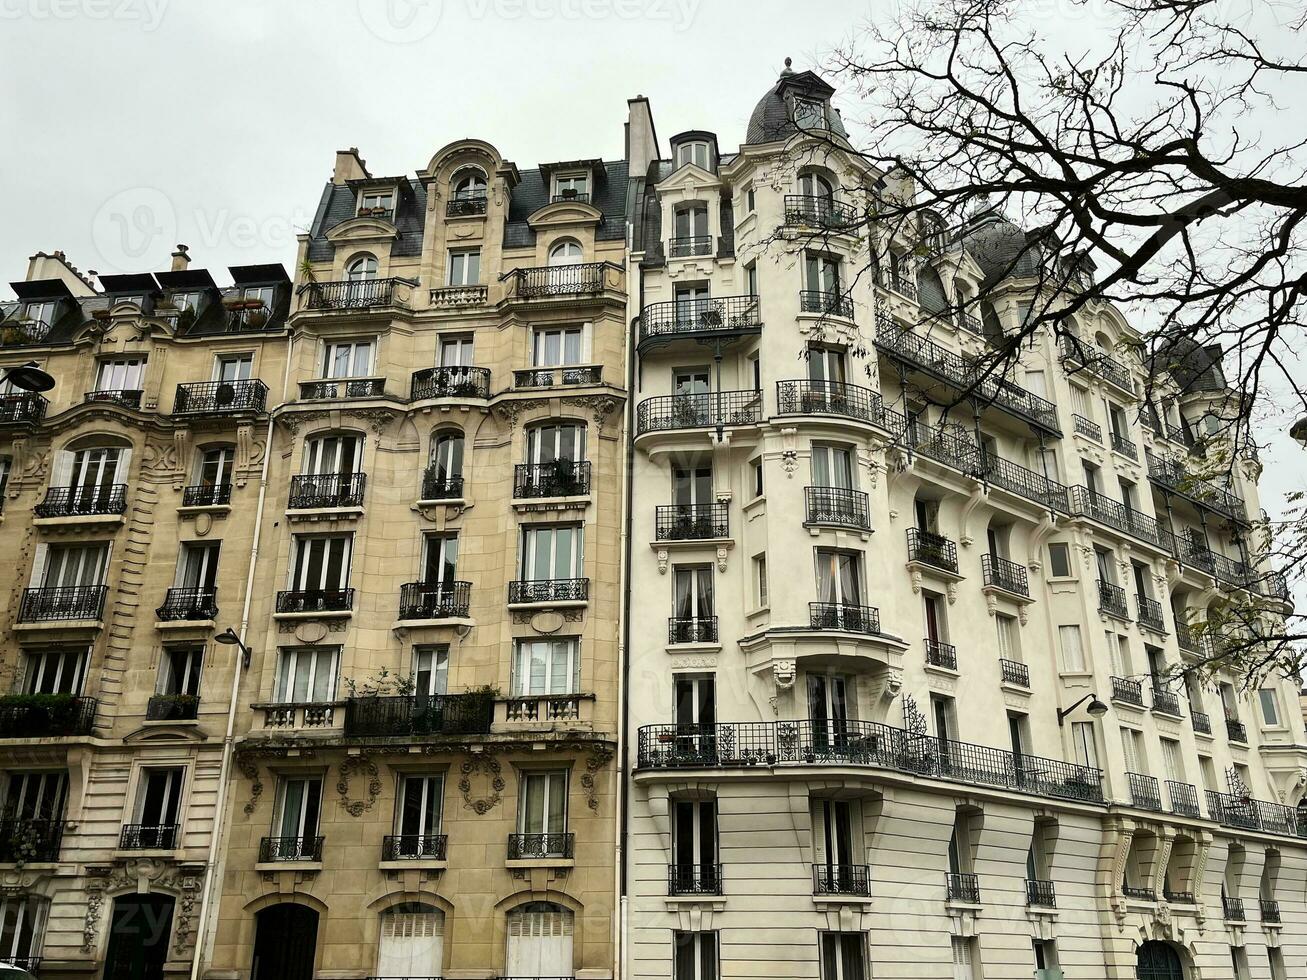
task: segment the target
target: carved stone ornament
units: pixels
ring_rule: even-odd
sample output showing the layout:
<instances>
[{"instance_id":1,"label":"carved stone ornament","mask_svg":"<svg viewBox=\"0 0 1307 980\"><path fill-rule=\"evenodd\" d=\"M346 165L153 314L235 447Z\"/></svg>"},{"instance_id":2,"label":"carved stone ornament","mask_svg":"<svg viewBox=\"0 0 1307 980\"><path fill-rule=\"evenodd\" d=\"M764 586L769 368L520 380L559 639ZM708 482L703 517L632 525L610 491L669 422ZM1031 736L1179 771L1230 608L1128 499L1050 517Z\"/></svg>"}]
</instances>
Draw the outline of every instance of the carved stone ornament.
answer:
<instances>
[{"instance_id":1,"label":"carved stone ornament","mask_svg":"<svg viewBox=\"0 0 1307 980\"><path fill-rule=\"evenodd\" d=\"M591 412L596 428L599 432L603 431L608 421L618 409L620 403L618 399L608 395L592 395L563 398L562 405L583 408Z\"/></svg>"},{"instance_id":2,"label":"carved stone ornament","mask_svg":"<svg viewBox=\"0 0 1307 980\"><path fill-rule=\"evenodd\" d=\"M656 553L658 571L660 575L665 575L667 571L669 562L669 551L665 548L659 548Z\"/></svg>"},{"instance_id":3,"label":"carved stone ornament","mask_svg":"<svg viewBox=\"0 0 1307 980\"><path fill-rule=\"evenodd\" d=\"M464 808L469 809L478 815L486 814L501 802L501 795L506 786L500 762L493 756L482 753L468 757L460 766L460 777L458 781L458 787L463 799ZM473 776L483 776L488 784L488 792L478 797L473 796Z\"/></svg>"},{"instance_id":4,"label":"carved stone ornament","mask_svg":"<svg viewBox=\"0 0 1307 980\"><path fill-rule=\"evenodd\" d=\"M793 660L775 661L772 666L773 680L778 691L787 691L794 687L796 679L796 664Z\"/></svg>"},{"instance_id":5,"label":"carved stone ornament","mask_svg":"<svg viewBox=\"0 0 1307 980\"><path fill-rule=\"evenodd\" d=\"M373 807L382 787L379 772L375 763L367 755L349 756L339 764L336 788L340 798L340 805L351 817L358 817ZM367 794L364 799L354 800L349 797L351 775L361 774L367 777Z\"/></svg>"},{"instance_id":6,"label":"carved stone ornament","mask_svg":"<svg viewBox=\"0 0 1307 980\"><path fill-rule=\"evenodd\" d=\"M203 878L203 867L198 865L179 866L171 862L158 859L130 859L107 866L88 866L87 871L87 903L84 917L82 952L90 952L94 948L104 903L108 894L132 890L139 891L160 890L175 893L178 898L175 909L173 948L175 954L183 954L191 947L193 939L191 924Z\"/></svg>"},{"instance_id":7,"label":"carved stone ornament","mask_svg":"<svg viewBox=\"0 0 1307 980\"><path fill-rule=\"evenodd\" d=\"M580 784L585 795L588 808L595 811L599 810L598 790L596 776L614 757L614 750L606 744L600 744L593 747L586 761L586 771L580 776Z\"/></svg>"},{"instance_id":8,"label":"carved stone ornament","mask_svg":"<svg viewBox=\"0 0 1307 980\"><path fill-rule=\"evenodd\" d=\"M792 449L787 449L781 452L781 462L782 468L788 478L792 479L798 468L797 451Z\"/></svg>"}]
</instances>

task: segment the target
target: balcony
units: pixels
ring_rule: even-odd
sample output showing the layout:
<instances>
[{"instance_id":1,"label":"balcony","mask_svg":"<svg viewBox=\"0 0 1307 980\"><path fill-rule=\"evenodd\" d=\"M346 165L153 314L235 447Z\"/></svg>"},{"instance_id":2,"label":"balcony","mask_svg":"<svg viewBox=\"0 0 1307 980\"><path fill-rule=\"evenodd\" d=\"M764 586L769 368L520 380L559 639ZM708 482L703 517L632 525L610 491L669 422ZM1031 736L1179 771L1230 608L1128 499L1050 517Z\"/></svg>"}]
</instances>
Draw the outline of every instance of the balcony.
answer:
<instances>
[{"instance_id":1,"label":"balcony","mask_svg":"<svg viewBox=\"0 0 1307 980\"><path fill-rule=\"evenodd\" d=\"M1030 596L1027 570L1024 566L999 556L989 553L982 555L983 586L999 589L1010 594L1026 598Z\"/></svg>"},{"instance_id":2,"label":"balcony","mask_svg":"<svg viewBox=\"0 0 1307 980\"><path fill-rule=\"evenodd\" d=\"M1199 801L1195 787L1189 784L1171 780L1167 780L1166 785L1172 813L1182 816L1194 818L1200 817Z\"/></svg>"},{"instance_id":3,"label":"balcony","mask_svg":"<svg viewBox=\"0 0 1307 980\"><path fill-rule=\"evenodd\" d=\"M276 592L275 611L283 614L348 612L352 610L355 590L351 588L335 589L285 590Z\"/></svg>"},{"instance_id":4,"label":"balcony","mask_svg":"<svg viewBox=\"0 0 1307 980\"><path fill-rule=\"evenodd\" d=\"M1157 902L1157 895L1155 889L1149 887L1124 884L1122 886L1122 895L1127 898L1138 901L1149 902Z\"/></svg>"},{"instance_id":5,"label":"balcony","mask_svg":"<svg viewBox=\"0 0 1307 980\"><path fill-rule=\"evenodd\" d=\"M848 720L834 721L791 721L642 726L637 734L637 764L639 769L726 768L757 766L810 766L818 763L875 768L967 785L997 787L1049 798L1099 804L1104 802L1101 770L1062 761L938 738L874 722Z\"/></svg>"},{"instance_id":6,"label":"balcony","mask_svg":"<svg viewBox=\"0 0 1307 980\"><path fill-rule=\"evenodd\" d=\"M825 415L858 420L886 427L886 413L880 395L872 390L847 383L804 379L777 382L777 414Z\"/></svg>"},{"instance_id":7,"label":"balcony","mask_svg":"<svg viewBox=\"0 0 1307 980\"><path fill-rule=\"evenodd\" d=\"M507 850L507 860L572 859L574 851L575 834L568 833L517 833L508 835Z\"/></svg>"},{"instance_id":8,"label":"balcony","mask_svg":"<svg viewBox=\"0 0 1307 980\"><path fill-rule=\"evenodd\" d=\"M300 382L300 400L345 400L375 398L385 395L385 377L374 378L330 379Z\"/></svg>"},{"instance_id":9,"label":"balcony","mask_svg":"<svg viewBox=\"0 0 1307 980\"><path fill-rule=\"evenodd\" d=\"M670 617L668 621L668 644L714 644L719 642L718 617L714 616L704 617Z\"/></svg>"},{"instance_id":10,"label":"balcony","mask_svg":"<svg viewBox=\"0 0 1307 980\"><path fill-rule=\"evenodd\" d=\"M59 518L96 515L122 515L126 509L126 483L94 486L49 487L41 503L35 505L33 511L36 516L42 518Z\"/></svg>"},{"instance_id":11,"label":"balcony","mask_svg":"<svg viewBox=\"0 0 1307 980\"><path fill-rule=\"evenodd\" d=\"M841 895L867 897L871 896L871 878L869 865L825 863L813 865L813 893L818 896L827 895Z\"/></svg>"},{"instance_id":12,"label":"balcony","mask_svg":"<svg viewBox=\"0 0 1307 980\"><path fill-rule=\"evenodd\" d=\"M539 367L514 371L514 388L534 390L571 386L598 385L602 383L602 365L578 365L558 367Z\"/></svg>"},{"instance_id":13,"label":"balcony","mask_svg":"<svg viewBox=\"0 0 1307 980\"><path fill-rule=\"evenodd\" d=\"M1138 461L1138 449L1136 444L1125 436L1119 433L1114 432L1111 436L1111 446L1113 451L1134 461Z\"/></svg>"},{"instance_id":14,"label":"balcony","mask_svg":"<svg viewBox=\"0 0 1307 980\"><path fill-rule=\"evenodd\" d=\"M1190 716L1191 724L1194 731L1199 734L1212 735L1212 729L1210 717L1207 713L1199 711L1191 711Z\"/></svg>"},{"instance_id":15,"label":"balcony","mask_svg":"<svg viewBox=\"0 0 1307 980\"><path fill-rule=\"evenodd\" d=\"M589 596L589 578L584 578L516 580L509 583L508 603L514 605L565 602L580 602L587 601Z\"/></svg>"},{"instance_id":16,"label":"balcony","mask_svg":"<svg viewBox=\"0 0 1307 980\"><path fill-rule=\"evenodd\" d=\"M345 707L344 733L349 736L364 737L377 737L425 735L456 735L489 734L494 716L494 698L488 693L472 692L461 694L357 697L347 699Z\"/></svg>"},{"instance_id":17,"label":"balcony","mask_svg":"<svg viewBox=\"0 0 1307 980\"><path fill-rule=\"evenodd\" d=\"M184 487L182 493L182 507L207 507L230 506L233 485L229 483L192 485Z\"/></svg>"},{"instance_id":18,"label":"balcony","mask_svg":"<svg viewBox=\"0 0 1307 980\"><path fill-rule=\"evenodd\" d=\"M108 588L105 584L91 586L30 588L23 590L18 619L19 624L42 623L66 621L101 621Z\"/></svg>"},{"instance_id":19,"label":"balcony","mask_svg":"<svg viewBox=\"0 0 1307 980\"><path fill-rule=\"evenodd\" d=\"M1168 552L1174 551L1175 541L1173 533L1148 516L1085 486L1074 486L1069 488L1071 514L1087 518Z\"/></svg>"},{"instance_id":20,"label":"balcony","mask_svg":"<svg viewBox=\"0 0 1307 980\"><path fill-rule=\"evenodd\" d=\"M551 195L550 199L550 203L580 203L591 204L591 195L588 193L569 189L561 193Z\"/></svg>"},{"instance_id":21,"label":"balcony","mask_svg":"<svg viewBox=\"0 0 1307 980\"><path fill-rule=\"evenodd\" d=\"M668 866L668 896L707 895L722 895L722 864L673 864Z\"/></svg>"},{"instance_id":22,"label":"balcony","mask_svg":"<svg viewBox=\"0 0 1307 980\"><path fill-rule=\"evenodd\" d=\"M980 904L980 893L977 874L971 873L962 873L948 872L946 876L946 893L948 901L970 904Z\"/></svg>"},{"instance_id":23,"label":"balcony","mask_svg":"<svg viewBox=\"0 0 1307 980\"><path fill-rule=\"evenodd\" d=\"M637 405L636 436L660 431L758 424L762 418L762 403L761 392L753 390L735 390L651 397L642 401Z\"/></svg>"},{"instance_id":24,"label":"balcony","mask_svg":"<svg viewBox=\"0 0 1307 980\"><path fill-rule=\"evenodd\" d=\"M1028 907L1049 909L1056 908L1056 897L1054 881L1048 880L1026 879L1026 903Z\"/></svg>"},{"instance_id":25,"label":"balcony","mask_svg":"<svg viewBox=\"0 0 1307 980\"><path fill-rule=\"evenodd\" d=\"M1138 707L1144 707L1141 681L1123 677L1113 676L1109 678L1111 683L1112 700Z\"/></svg>"},{"instance_id":26,"label":"balcony","mask_svg":"<svg viewBox=\"0 0 1307 980\"><path fill-rule=\"evenodd\" d=\"M682 541L723 539L729 537L729 503L720 502L708 504L680 504L657 506L655 514L655 539L659 541Z\"/></svg>"},{"instance_id":27,"label":"balcony","mask_svg":"<svg viewBox=\"0 0 1307 980\"><path fill-rule=\"evenodd\" d=\"M365 472L346 473L296 474L291 479L288 506L289 510L305 510L351 508L362 507L367 479Z\"/></svg>"},{"instance_id":28,"label":"balcony","mask_svg":"<svg viewBox=\"0 0 1307 980\"><path fill-rule=\"evenodd\" d=\"M1074 413L1072 417L1074 432L1087 438L1097 443L1102 443L1103 436L1101 427L1089 419Z\"/></svg>"},{"instance_id":29,"label":"balcony","mask_svg":"<svg viewBox=\"0 0 1307 980\"><path fill-rule=\"evenodd\" d=\"M321 862L324 836L304 836L302 837L265 837L260 840L259 863L292 862Z\"/></svg>"},{"instance_id":30,"label":"balcony","mask_svg":"<svg viewBox=\"0 0 1307 980\"><path fill-rule=\"evenodd\" d=\"M1157 812L1162 812L1161 798L1158 781L1155 777L1128 771L1127 776L1132 805L1137 808Z\"/></svg>"},{"instance_id":31,"label":"balcony","mask_svg":"<svg viewBox=\"0 0 1307 980\"><path fill-rule=\"evenodd\" d=\"M885 288L915 302L918 296L917 283L903 274L892 272L882 278Z\"/></svg>"},{"instance_id":32,"label":"balcony","mask_svg":"<svg viewBox=\"0 0 1307 980\"><path fill-rule=\"evenodd\" d=\"M93 733L97 699L66 694L12 694L0 697L0 738L33 738L89 735Z\"/></svg>"},{"instance_id":33,"label":"balcony","mask_svg":"<svg viewBox=\"0 0 1307 980\"><path fill-rule=\"evenodd\" d=\"M1195 504L1239 522L1246 522L1246 506L1242 498L1230 491L1190 474L1184 464L1180 461L1155 455L1147 450L1145 454L1150 481L1166 490L1177 494Z\"/></svg>"},{"instance_id":34,"label":"balcony","mask_svg":"<svg viewBox=\"0 0 1307 980\"><path fill-rule=\"evenodd\" d=\"M1179 696L1175 692L1155 684L1152 689L1152 712L1167 715L1178 718L1182 717Z\"/></svg>"},{"instance_id":35,"label":"balcony","mask_svg":"<svg viewBox=\"0 0 1307 980\"><path fill-rule=\"evenodd\" d=\"M483 194L477 195L457 195L448 199L446 203L446 217L464 217L482 215L487 212L487 197Z\"/></svg>"},{"instance_id":36,"label":"balcony","mask_svg":"<svg viewBox=\"0 0 1307 980\"><path fill-rule=\"evenodd\" d=\"M221 415L243 413L261 413L265 410L268 387L261 380L240 380L242 381L200 382L178 384L175 396L173 414L193 416L202 415Z\"/></svg>"},{"instance_id":37,"label":"balcony","mask_svg":"<svg viewBox=\"0 0 1307 980\"><path fill-rule=\"evenodd\" d=\"M425 501L455 500L463 497L464 481L461 476L449 476L438 466L430 466L424 471L421 490L421 499Z\"/></svg>"},{"instance_id":38,"label":"balcony","mask_svg":"<svg viewBox=\"0 0 1307 980\"><path fill-rule=\"evenodd\" d=\"M1242 922L1246 921L1246 915L1243 900L1240 898L1222 895L1223 916L1227 921Z\"/></svg>"},{"instance_id":39,"label":"balcony","mask_svg":"<svg viewBox=\"0 0 1307 980\"><path fill-rule=\"evenodd\" d=\"M26 818L9 818L0 820L0 863L30 863L58 861L66 823L61 820Z\"/></svg>"},{"instance_id":40,"label":"balcony","mask_svg":"<svg viewBox=\"0 0 1307 980\"><path fill-rule=\"evenodd\" d=\"M0 395L0 425L38 424L44 417L48 408L48 401L43 395L33 392L23 392Z\"/></svg>"},{"instance_id":41,"label":"balcony","mask_svg":"<svg viewBox=\"0 0 1307 980\"><path fill-rule=\"evenodd\" d=\"M809 602L810 616L809 627L813 630L846 632L873 635L880 635L879 609L875 607L854 604L834 602Z\"/></svg>"},{"instance_id":42,"label":"balcony","mask_svg":"<svg viewBox=\"0 0 1307 980\"><path fill-rule=\"evenodd\" d=\"M1239 720L1232 718L1226 718L1226 728L1228 737L1230 741L1244 744L1248 743L1247 731L1246 726Z\"/></svg>"},{"instance_id":43,"label":"balcony","mask_svg":"<svg viewBox=\"0 0 1307 980\"><path fill-rule=\"evenodd\" d=\"M551 462L527 464L517 464L514 469L513 498L518 499L531 499L584 496L591 492L591 462L584 460L559 459Z\"/></svg>"},{"instance_id":44,"label":"balcony","mask_svg":"<svg viewBox=\"0 0 1307 980\"><path fill-rule=\"evenodd\" d=\"M216 601L216 588L168 588L163 604L155 609L158 620L166 622L185 621L202 621L215 619L218 612Z\"/></svg>"},{"instance_id":45,"label":"balcony","mask_svg":"<svg viewBox=\"0 0 1307 980\"><path fill-rule=\"evenodd\" d=\"M935 533L917 528L909 528L907 532L908 560L942 570L956 575L959 569L955 542Z\"/></svg>"},{"instance_id":46,"label":"balcony","mask_svg":"<svg viewBox=\"0 0 1307 980\"><path fill-rule=\"evenodd\" d=\"M445 861L447 852L447 834L425 834L423 835L386 835L383 839L380 861Z\"/></svg>"},{"instance_id":47,"label":"balcony","mask_svg":"<svg viewBox=\"0 0 1307 980\"><path fill-rule=\"evenodd\" d=\"M878 316L875 344L886 357L903 361L957 389L971 392L973 397L1005 411L1051 434L1060 435L1056 406L1051 402L1002 377L995 377L996 371L987 368L897 325L884 316Z\"/></svg>"},{"instance_id":48,"label":"balcony","mask_svg":"<svg viewBox=\"0 0 1307 980\"><path fill-rule=\"evenodd\" d=\"M456 310L486 305L488 298L488 286L479 284L457 285L431 288L429 294L430 306L437 310Z\"/></svg>"},{"instance_id":49,"label":"balcony","mask_svg":"<svg viewBox=\"0 0 1307 980\"><path fill-rule=\"evenodd\" d=\"M1003 683L1027 689L1031 687L1029 666L1023 663L1014 661L1008 659L1000 658L999 663Z\"/></svg>"},{"instance_id":50,"label":"balcony","mask_svg":"<svg viewBox=\"0 0 1307 980\"><path fill-rule=\"evenodd\" d=\"M1129 369L1123 364L1099 349L1073 336L1062 336L1060 343L1061 361L1066 362L1075 362L1083 370L1113 384L1119 389L1133 396L1134 390Z\"/></svg>"},{"instance_id":51,"label":"balcony","mask_svg":"<svg viewBox=\"0 0 1307 980\"><path fill-rule=\"evenodd\" d=\"M846 488L827 486L805 486L806 523L810 525L828 525L860 531L871 531L868 493Z\"/></svg>"},{"instance_id":52,"label":"balcony","mask_svg":"<svg viewBox=\"0 0 1307 980\"><path fill-rule=\"evenodd\" d=\"M957 657L955 645L924 637L923 644L925 651L925 660L928 665L953 671L957 671Z\"/></svg>"},{"instance_id":53,"label":"balcony","mask_svg":"<svg viewBox=\"0 0 1307 980\"><path fill-rule=\"evenodd\" d=\"M280 702L254 704L252 707L263 712L263 728L270 730L332 729L336 727L336 703L329 701L278 701Z\"/></svg>"},{"instance_id":54,"label":"balcony","mask_svg":"<svg viewBox=\"0 0 1307 980\"><path fill-rule=\"evenodd\" d=\"M84 404L114 404L122 407L139 410L144 392L138 389L108 389L86 392L84 396Z\"/></svg>"},{"instance_id":55,"label":"balcony","mask_svg":"<svg viewBox=\"0 0 1307 980\"><path fill-rule=\"evenodd\" d=\"M854 304L852 298L847 293L806 289L799 292L800 312L825 316L836 316L850 320L854 319Z\"/></svg>"},{"instance_id":56,"label":"balcony","mask_svg":"<svg viewBox=\"0 0 1307 980\"><path fill-rule=\"evenodd\" d=\"M1126 598L1126 594L1122 588L1106 581L1098 580L1097 584L1099 597L1098 607L1100 612L1125 621L1129 621L1129 612Z\"/></svg>"},{"instance_id":57,"label":"balcony","mask_svg":"<svg viewBox=\"0 0 1307 980\"><path fill-rule=\"evenodd\" d=\"M1140 625L1158 632L1165 632L1165 622L1163 610L1161 603L1151 598L1141 594L1136 594L1137 621Z\"/></svg>"},{"instance_id":58,"label":"balcony","mask_svg":"<svg viewBox=\"0 0 1307 980\"><path fill-rule=\"evenodd\" d=\"M666 301L648 305L643 308L639 324L639 338L642 346L648 341L669 340L679 338L691 339L729 335L758 333L762 326L759 297L753 295L732 295L728 296Z\"/></svg>"},{"instance_id":59,"label":"balcony","mask_svg":"<svg viewBox=\"0 0 1307 980\"><path fill-rule=\"evenodd\" d=\"M469 614L471 582L466 581L449 581L432 583L420 582L408 583L401 586L398 620L430 620L452 618L467 618Z\"/></svg>"},{"instance_id":60,"label":"balcony","mask_svg":"<svg viewBox=\"0 0 1307 980\"><path fill-rule=\"evenodd\" d=\"M1295 808L1281 804L1255 800L1250 797L1224 794L1209 790L1206 794L1209 817L1222 825L1234 828L1295 837L1307 837L1307 821L1302 820Z\"/></svg>"},{"instance_id":61,"label":"balcony","mask_svg":"<svg viewBox=\"0 0 1307 980\"><path fill-rule=\"evenodd\" d=\"M178 693L174 694L156 694L151 696L147 704L146 721L193 721L197 718L200 699L196 695Z\"/></svg>"},{"instance_id":62,"label":"balcony","mask_svg":"<svg viewBox=\"0 0 1307 980\"><path fill-rule=\"evenodd\" d=\"M441 398L472 399L485 399L489 397L490 369L468 366L439 366L420 370L413 373L411 381L411 401Z\"/></svg>"},{"instance_id":63,"label":"balcony","mask_svg":"<svg viewBox=\"0 0 1307 980\"><path fill-rule=\"evenodd\" d=\"M830 197L816 195L786 194L783 201L785 221L786 225L798 225L830 231L855 232L863 219L855 206Z\"/></svg>"},{"instance_id":64,"label":"balcony","mask_svg":"<svg viewBox=\"0 0 1307 980\"><path fill-rule=\"evenodd\" d=\"M1269 899L1260 899L1259 902L1261 922L1265 923L1276 924L1281 924L1281 914L1280 905L1277 900Z\"/></svg>"},{"instance_id":65,"label":"balcony","mask_svg":"<svg viewBox=\"0 0 1307 980\"><path fill-rule=\"evenodd\" d=\"M503 274L500 279L509 283L508 294L510 298L535 299L581 296L602 293L607 285L605 272L611 267L609 262L591 262L574 264L521 268ZM614 277L620 276L620 268L613 266ZM614 281L613 288L620 288L620 284Z\"/></svg>"},{"instance_id":66,"label":"balcony","mask_svg":"<svg viewBox=\"0 0 1307 980\"><path fill-rule=\"evenodd\" d=\"M304 308L308 310L336 311L341 310L364 310L395 305L396 284L411 285L410 281L391 277L340 281L308 282L301 289L304 299Z\"/></svg>"},{"instance_id":67,"label":"balcony","mask_svg":"<svg viewBox=\"0 0 1307 980\"><path fill-rule=\"evenodd\" d=\"M118 846L120 850L172 850L176 848L179 834L179 825L174 823L161 825L129 824L122 826Z\"/></svg>"},{"instance_id":68,"label":"balcony","mask_svg":"<svg viewBox=\"0 0 1307 980\"><path fill-rule=\"evenodd\" d=\"M1168 882L1163 884L1163 896L1166 901L1173 904L1192 905L1196 905L1196 897L1192 891L1172 889Z\"/></svg>"},{"instance_id":69,"label":"balcony","mask_svg":"<svg viewBox=\"0 0 1307 980\"><path fill-rule=\"evenodd\" d=\"M712 235L700 235L698 236L687 236L673 237L668 240L668 256L673 258L712 255Z\"/></svg>"}]
</instances>

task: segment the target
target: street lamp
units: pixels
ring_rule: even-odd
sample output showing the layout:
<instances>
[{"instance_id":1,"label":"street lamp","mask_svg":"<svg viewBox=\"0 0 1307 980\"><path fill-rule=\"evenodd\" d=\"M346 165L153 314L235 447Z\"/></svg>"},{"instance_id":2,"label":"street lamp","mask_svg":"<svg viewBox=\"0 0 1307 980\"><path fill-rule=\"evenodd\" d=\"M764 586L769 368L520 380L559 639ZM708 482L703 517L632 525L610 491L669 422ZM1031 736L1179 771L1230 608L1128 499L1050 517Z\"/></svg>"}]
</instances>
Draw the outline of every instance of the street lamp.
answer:
<instances>
[{"instance_id":1,"label":"street lamp","mask_svg":"<svg viewBox=\"0 0 1307 980\"><path fill-rule=\"evenodd\" d=\"M1307 416L1304 416L1291 425L1289 429L1289 436L1305 448L1307 448Z\"/></svg>"},{"instance_id":2,"label":"street lamp","mask_svg":"<svg viewBox=\"0 0 1307 980\"><path fill-rule=\"evenodd\" d=\"M251 651L249 647L245 645L233 629L229 626L224 632L215 636L214 640L219 643L225 645L234 645L239 648L243 656L243 666L247 668L250 666L251 658Z\"/></svg>"},{"instance_id":3,"label":"street lamp","mask_svg":"<svg viewBox=\"0 0 1307 980\"><path fill-rule=\"evenodd\" d=\"M1094 718L1102 718L1108 711L1108 706L1097 698L1096 694L1090 693L1081 698L1067 708L1058 710L1057 718L1059 726L1063 726L1065 718L1088 700L1087 712Z\"/></svg>"},{"instance_id":4,"label":"street lamp","mask_svg":"<svg viewBox=\"0 0 1307 980\"><path fill-rule=\"evenodd\" d=\"M51 390L56 384L55 380L51 375L40 368L37 362L31 361L25 364L8 369L0 380L0 384L9 383L22 390L30 392L43 392Z\"/></svg>"}]
</instances>

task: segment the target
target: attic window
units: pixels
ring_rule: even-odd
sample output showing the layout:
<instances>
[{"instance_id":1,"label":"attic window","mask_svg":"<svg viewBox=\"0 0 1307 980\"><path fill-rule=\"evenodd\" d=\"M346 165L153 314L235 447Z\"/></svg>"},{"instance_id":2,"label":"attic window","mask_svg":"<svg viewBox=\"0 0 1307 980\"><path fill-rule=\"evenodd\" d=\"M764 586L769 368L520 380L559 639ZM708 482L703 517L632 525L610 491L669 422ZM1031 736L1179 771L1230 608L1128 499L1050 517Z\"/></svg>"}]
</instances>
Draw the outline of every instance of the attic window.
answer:
<instances>
[{"instance_id":1,"label":"attic window","mask_svg":"<svg viewBox=\"0 0 1307 980\"><path fill-rule=\"evenodd\" d=\"M26 319L48 327L52 325L54 318L56 304L52 301L42 301L38 302L29 302L25 304L24 313Z\"/></svg>"},{"instance_id":2,"label":"attic window","mask_svg":"<svg viewBox=\"0 0 1307 980\"><path fill-rule=\"evenodd\" d=\"M676 149L676 164L677 168L691 163L703 169L712 170L711 149L709 142L702 140L695 140L679 144Z\"/></svg>"},{"instance_id":3,"label":"attic window","mask_svg":"<svg viewBox=\"0 0 1307 980\"><path fill-rule=\"evenodd\" d=\"M572 201L589 202L589 175L584 173L558 175L555 178L552 198L553 202L564 201Z\"/></svg>"},{"instance_id":4,"label":"attic window","mask_svg":"<svg viewBox=\"0 0 1307 980\"><path fill-rule=\"evenodd\" d=\"M795 98L794 103L794 109L793 116L795 124L800 130L821 129L826 129L825 106L822 102L812 100Z\"/></svg>"},{"instance_id":5,"label":"attic window","mask_svg":"<svg viewBox=\"0 0 1307 980\"><path fill-rule=\"evenodd\" d=\"M392 219L395 211L395 190L390 188L363 191L359 197L358 217L374 217Z\"/></svg>"}]
</instances>

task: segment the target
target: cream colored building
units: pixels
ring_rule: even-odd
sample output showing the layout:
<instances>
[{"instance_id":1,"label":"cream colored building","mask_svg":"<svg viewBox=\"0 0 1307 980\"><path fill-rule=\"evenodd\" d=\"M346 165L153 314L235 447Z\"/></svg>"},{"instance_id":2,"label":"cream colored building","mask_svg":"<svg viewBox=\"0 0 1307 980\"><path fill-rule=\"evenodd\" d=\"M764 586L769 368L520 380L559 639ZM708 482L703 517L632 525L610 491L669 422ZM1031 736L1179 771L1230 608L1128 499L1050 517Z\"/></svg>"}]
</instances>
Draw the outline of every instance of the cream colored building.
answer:
<instances>
[{"instance_id":1,"label":"cream colored building","mask_svg":"<svg viewBox=\"0 0 1307 980\"><path fill-rule=\"evenodd\" d=\"M628 134L634 205L629 295L635 336L629 682L630 802L626 848L625 977L687 980L771 976L856 980L864 978L1283 978L1307 975L1307 826L1299 810L1307 745L1292 683L1243 694L1232 676L1210 690L1176 680L1176 668L1201 656L1200 622L1213 599L1247 587L1275 614L1287 608L1284 582L1257 566L1249 518L1258 515L1255 463L1240 464L1237 486L1211 484L1187 449L1222 396L1219 361L1198 350L1184 360L1186 394L1140 412L1143 369L1120 352L1135 330L1114 308L1096 303L1077 315L1065 347L1041 335L1013 374L940 417L975 378L968 364L996 333L1018 324L1035 266L1015 263L1023 233L996 213L979 213L963 228L894 235L862 219L883 196L907 193L843 149L844 127L821 77L787 69L753 109L744 145L729 150L704 130L673 135L663 156L646 99L631 100ZM932 317L985 285L992 301L961 316Z\"/></svg>"}]
</instances>

